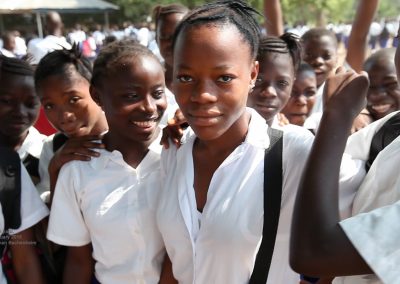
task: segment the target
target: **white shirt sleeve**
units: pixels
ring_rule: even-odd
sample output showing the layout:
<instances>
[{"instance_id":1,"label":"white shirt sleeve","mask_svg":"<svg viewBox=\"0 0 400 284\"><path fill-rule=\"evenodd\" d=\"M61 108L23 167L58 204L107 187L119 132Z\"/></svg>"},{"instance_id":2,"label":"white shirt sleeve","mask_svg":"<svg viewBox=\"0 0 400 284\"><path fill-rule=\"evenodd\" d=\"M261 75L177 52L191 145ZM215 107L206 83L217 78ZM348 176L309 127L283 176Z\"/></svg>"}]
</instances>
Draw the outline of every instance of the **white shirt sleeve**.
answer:
<instances>
[{"instance_id":1,"label":"white shirt sleeve","mask_svg":"<svg viewBox=\"0 0 400 284\"><path fill-rule=\"evenodd\" d=\"M48 168L50 161L54 155L52 139L53 139L54 135L53 135L45 139L39 161L39 171L40 181L36 186L37 189L40 195L47 195L50 191L50 179L49 175Z\"/></svg>"},{"instance_id":2,"label":"white shirt sleeve","mask_svg":"<svg viewBox=\"0 0 400 284\"><path fill-rule=\"evenodd\" d=\"M74 161L63 166L58 177L52 204L48 229L47 234L48 239L58 244L68 246L82 246L91 242L90 235L81 211L79 197L76 190L79 189L79 181L76 180L78 175L74 174L74 169L79 167Z\"/></svg>"},{"instance_id":3,"label":"white shirt sleeve","mask_svg":"<svg viewBox=\"0 0 400 284\"><path fill-rule=\"evenodd\" d=\"M383 283L398 283L400 276L400 271L397 266L400 262L400 243L399 239L400 233L400 201L394 204L376 209L370 212L357 215L348 219L342 221L340 224L349 239L360 254L377 276L381 279Z\"/></svg>"},{"instance_id":4,"label":"white shirt sleeve","mask_svg":"<svg viewBox=\"0 0 400 284\"><path fill-rule=\"evenodd\" d=\"M12 229L9 230L9 234L12 235L19 233L31 227L37 223L49 214L48 208L42 201L39 196L35 187L25 167L21 164L21 226L17 229L14 230Z\"/></svg>"}]
</instances>

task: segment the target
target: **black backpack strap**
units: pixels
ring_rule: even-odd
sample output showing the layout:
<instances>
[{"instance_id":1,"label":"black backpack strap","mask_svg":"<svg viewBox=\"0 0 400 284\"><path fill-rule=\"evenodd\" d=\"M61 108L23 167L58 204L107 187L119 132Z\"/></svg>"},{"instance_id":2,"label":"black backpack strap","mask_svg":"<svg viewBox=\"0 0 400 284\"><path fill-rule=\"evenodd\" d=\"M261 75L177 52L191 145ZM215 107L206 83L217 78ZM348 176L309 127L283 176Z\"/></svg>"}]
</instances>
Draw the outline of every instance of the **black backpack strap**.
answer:
<instances>
[{"instance_id":1,"label":"black backpack strap","mask_svg":"<svg viewBox=\"0 0 400 284\"><path fill-rule=\"evenodd\" d=\"M53 152L55 152L59 149L65 144L68 139L69 138L65 135L61 133L56 133L53 138Z\"/></svg>"},{"instance_id":2,"label":"black backpack strap","mask_svg":"<svg viewBox=\"0 0 400 284\"><path fill-rule=\"evenodd\" d=\"M34 184L36 180L40 181L39 168L39 159L35 157L30 154L28 154L28 156L22 161L24 166L34 182Z\"/></svg>"},{"instance_id":3,"label":"black backpack strap","mask_svg":"<svg viewBox=\"0 0 400 284\"><path fill-rule=\"evenodd\" d=\"M268 130L268 134L270 138L270 147L265 150L264 167L264 220L262 240L259 250L257 254L254 268L250 279L249 284L263 284L267 282L268 276L273 254L279 220L281 203L282 187L282 161L283 139L283 132L269 127Z\"/></svg>"},{"instance_id":4,"label":"black backpack strap","mask_svg":"<svg viewBox=\"0 0 400 284\"><path fill-rule=\"evenodd\" d=\"M0 190L0 201L5 222L4 227L5 231L10 228L15 229L19 228L21 224L21 215L20 211L21 205L21 162L18 153L8 148L0 147L0 183L1 181Z\"/></svg>"}]
</instances>

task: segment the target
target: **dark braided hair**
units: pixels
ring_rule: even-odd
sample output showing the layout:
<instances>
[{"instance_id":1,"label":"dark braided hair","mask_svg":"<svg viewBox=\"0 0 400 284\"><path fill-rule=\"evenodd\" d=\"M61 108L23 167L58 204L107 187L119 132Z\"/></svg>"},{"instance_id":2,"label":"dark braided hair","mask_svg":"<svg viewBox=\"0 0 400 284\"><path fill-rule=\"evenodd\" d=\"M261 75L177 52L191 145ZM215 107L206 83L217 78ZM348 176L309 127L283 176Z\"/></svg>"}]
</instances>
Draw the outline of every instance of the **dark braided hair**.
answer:
<instances>
[{"instance_id":1,"label":"dark braided hair","mask_svg":"<svg viewBox=\"0 0 400 284\"><path fill-rule=\"evenodd\" d=\"M92 66L89 60L82 56L77 45L73 45L72 49L68 49L56 50L49 53L41 59L36 69L35 74L35 86L37 90L40 88L40 83L47 78L51 76L58 75L69 75L71 71L71 66L85 79L90 82L92 75Z\"/></svg>"},{"instance_id":2,"label":"dark braided hair","mask_svg":"<svg viewBox=\"0 0 400 284\"><path fill-rule=\"evenodd\" d=\"M173 45L174 46L180 33L184 30L190 27L212 24L217 25L233 24L238 30L243 37L243 39L251 46L251 54L253 58L256 58L259 43L260 29L257 21L255 17L256 15L260 15L260 13L248 5L245 1L239 0L221 0L209 3L194 9L187 15L184 18L180 23L175 31Z\"/></svg>"},{"instance_id":3,"label":"dark braided hair","mask_svg":"<svg viewBox=\"0 0 400 284\"><path fill-rule=\"evenodd\" d=\"M174 3L173 4L165 5L157 5L153 10L153 17L155 20L155 24L156 30L160 20L164 17L171 14L185 14L189 12L189 9L185 6L180 4Z\"/></svg>"},{"instance_id":4,"label":"dark braided hair","mask_svg":"<svg viewBox=\"0 0 400 284\"><path fill-rule=\"evenodd\" d=\"M285 33L279 37L272 36L268 36L261 38L259 47L258 51L257 60L261 61L266 54L271 53L289 54L291 56L295 73L298 68L301 61L301 44L298 37L294 34L290 33Z\"/></svg>"},{"instance_id":5,"label":"dark braided hair","mask_svg":"<svg viewBox=\"0 0 400 284\"><path fill-rule=\"evenodd\" d=\"M2 74L6 73L25 76L32 76L32 78L34 74L34 70L32 66L27 62L23 60L15 58L10 58L0 54L0 73Z\"/></svg>"},{"instance_id":6,"label":"dark braided hair","mask_svg":"<svg viewBox=\"0 0 400 284\"><path fill-rule=\"evenodd\" d=\"M121 40L115 41L109 44L102 48L96 59L94 63L91 84L96 87L99 87L101 83L103 78L108 74L114 72L125 65L127 62L131 62L136 58L143 56L154 58L158 62L160 62L156 56L147 48L136 41L131 39L125 39Z\"/></svg>"}]
</instances>

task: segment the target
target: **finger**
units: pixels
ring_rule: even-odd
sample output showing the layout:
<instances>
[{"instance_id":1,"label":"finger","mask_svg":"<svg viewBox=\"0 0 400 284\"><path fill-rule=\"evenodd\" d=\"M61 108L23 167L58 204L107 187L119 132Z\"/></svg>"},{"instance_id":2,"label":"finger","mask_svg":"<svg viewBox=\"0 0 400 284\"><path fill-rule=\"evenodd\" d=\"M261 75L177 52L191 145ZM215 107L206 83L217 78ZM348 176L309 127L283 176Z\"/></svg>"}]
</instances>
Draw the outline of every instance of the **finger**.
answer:
<instances>
[{"instance_id":1,"label":"finger","mask_svg":"<svg viewBox=\"0 0 400 284\"><path fill-rule=\"evenodd\" d=\"M81 146L83 147L95 149L103 149L105 148L105 144L97 142L87 141L88 142L84 142Z\"/></svg>"},{"instance_id":2,"label":"finger","mask_svg":"<svg viewBox=\"0 0 400 284\"><path fill-rule=\"evenodd\" d=\"M85 148L78 148L78 150L77 148L73 154L77 155L81 155L91 157L99 157L100 155L100 153L91 149Z\"/></svg>"}]
</instances>

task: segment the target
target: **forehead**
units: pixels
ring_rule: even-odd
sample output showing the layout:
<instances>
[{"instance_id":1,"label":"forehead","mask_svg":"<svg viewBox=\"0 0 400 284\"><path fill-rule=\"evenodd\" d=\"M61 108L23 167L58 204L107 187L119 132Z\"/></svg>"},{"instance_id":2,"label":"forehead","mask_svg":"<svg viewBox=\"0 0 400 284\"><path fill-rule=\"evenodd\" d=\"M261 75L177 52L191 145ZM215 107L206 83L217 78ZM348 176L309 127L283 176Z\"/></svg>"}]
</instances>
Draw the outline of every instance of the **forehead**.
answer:
<instances>
[{"instance_id":1,"label":"forehead","mask_svg":"<svg viewBox=\"0 0 400 284\"><path fill-rule=\"evenodd\" d=\"M1 72L0 77L0 88L4 90L5 89L9 88L12 86L14 87L15 85L19 86L30 87L34 88L34 80L33 76L17 74L6 72Z\"/></svg>"},{"instance_id":2,"label":"forehead","mask_svg":"<svg viewBox=\"0 0 400 284\"><path fill-rule=\"evenodd\" d=\"M337 48L335 40L330 36L328 35L322 35L320 36L315 36L305 41L304 42L304 47L305 51L312 50L316 51L317 50L332 50L336 51Z\"/></svg>"},{"instance_id":3,"label":"forehead","mask_svg":"<svg viewBox=\"0 0 400 284\"><path fill-rule=\"evenodd\" d=\"M265 53L258 57L258 59L260 67L260 72L273 71L279 71L285 73L294 73L293 61L292 60L291 56L287 53L265 52Z\"/></svg>"},{"instance_id":4,"label":"forehead","mask_svg":"<svg viewBox=\"0 0 400 284\"><path fill-rule=\"evenodd\" d=\"M196 56L200 56L205 58L209 58L217 56L222 60L227 59L232 59L234 56L238 62L247 60L248 62L251 58L251 49L250 45L236 27L230 23L216 23L218 24L198 25L186 27L178 34L174 48L174 60L178 62L185 62L187 55Z\"/></svg>"}]
</instances>

